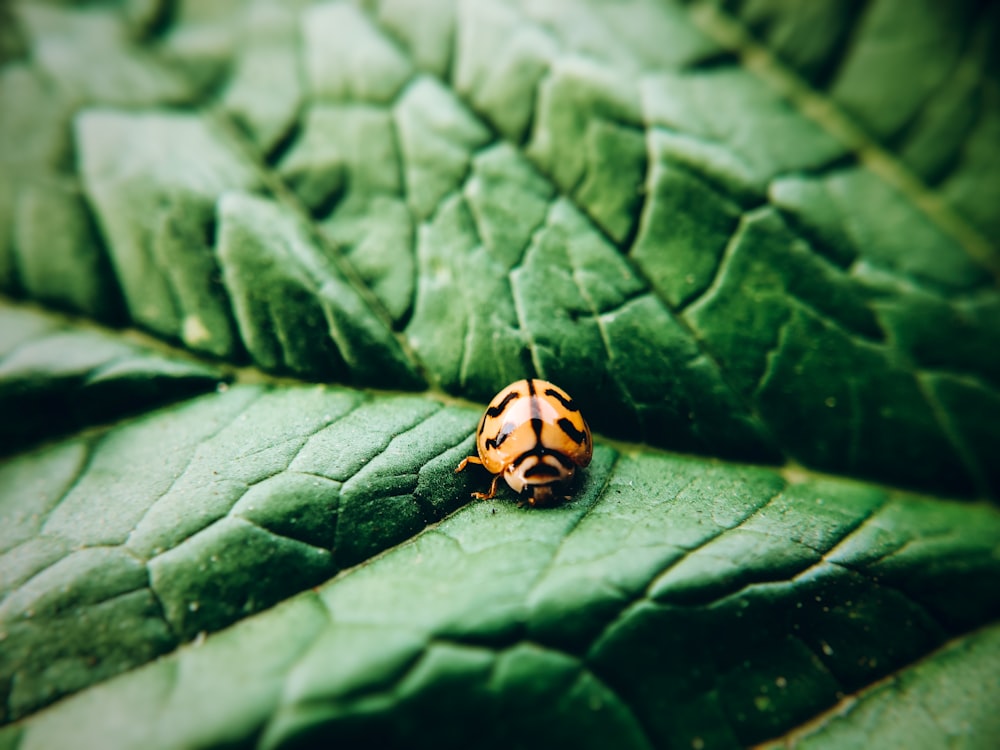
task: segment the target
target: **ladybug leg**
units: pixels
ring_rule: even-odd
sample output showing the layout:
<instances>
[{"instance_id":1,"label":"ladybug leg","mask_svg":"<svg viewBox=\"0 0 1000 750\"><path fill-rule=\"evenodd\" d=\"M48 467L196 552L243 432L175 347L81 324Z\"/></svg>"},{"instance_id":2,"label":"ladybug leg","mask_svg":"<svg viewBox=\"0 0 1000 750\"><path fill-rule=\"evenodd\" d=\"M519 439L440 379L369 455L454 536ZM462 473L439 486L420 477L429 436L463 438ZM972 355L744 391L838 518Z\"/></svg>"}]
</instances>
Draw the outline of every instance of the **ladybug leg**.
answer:
<instances>
[{"instance_id":1,"label":"ladybug leg","mask_svg":"<svg viewBox=\"0 0 1000 750\"><path fill-rule=\"evenodd\" d=\"M494 476L488 493L475 492L471 493L473 498L480 499L492 499L495 495L498 482L503 475L501 473ZM484 465L482 459L478 456L468 456L462 460L455 470L455 473L461 472L470 464Z\"/></svg>"},{"instance_id":2,"label":"ladybug leg","mask_svg":"<svg viewBox=\"0 0 1000 750\"><path fill-rule=\"evenodd\" d=\"M497 485L502 476L502 473L494 476L488 493L473 492L472 496L477 499L491 499L495 496Z\"/></svg>"},{"instance_id":3,"label":"ladybug leg","mask_svg":"<svg viewBox=\"0 0 1000 750\"><path fill-rule=\"evenodd\" d=\"M455 470L455 473L459 473L465 469L467 465L471 463L474 464L482 465L482 460L477 456L468 456L462 460L458 466Z\"/></svg>"}]
</instances>

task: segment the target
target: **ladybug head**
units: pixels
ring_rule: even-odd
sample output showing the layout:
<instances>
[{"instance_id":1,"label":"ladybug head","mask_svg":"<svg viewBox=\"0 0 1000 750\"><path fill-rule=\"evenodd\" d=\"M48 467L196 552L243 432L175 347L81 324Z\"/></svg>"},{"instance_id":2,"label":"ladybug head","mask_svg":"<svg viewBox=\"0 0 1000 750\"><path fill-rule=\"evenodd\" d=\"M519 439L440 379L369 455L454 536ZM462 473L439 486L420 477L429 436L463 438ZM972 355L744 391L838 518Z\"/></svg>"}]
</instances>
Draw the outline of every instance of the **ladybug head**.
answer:
<instances>
[{"instance_id":1,"label":"ladybug head","mask_svg":"<svg viewBox=\"0 0 1000 750\"><path fill-rule=\"evenodd\" d=\"M542 453L527 456L517 463L507 466L504 473L507 484L516 492L525 496L529 504L535 507L551 505L562 496L561 489L572 480L575 472L575 465L563 456L555 453Z\"/></svg>"},{"instance_id":2,"label":"ladybug head","mask_svg":"<svg viewBox=\"0 0 1000 750\"><path fill-rule=\"evenodd\" d=\"M530 506L535 507L549 507L557 504L559 500L565 499L565 495L562 491L562 483L554 483L556 484L532 485L527 488L527 501Z\"/></svg>"}]
</instances>

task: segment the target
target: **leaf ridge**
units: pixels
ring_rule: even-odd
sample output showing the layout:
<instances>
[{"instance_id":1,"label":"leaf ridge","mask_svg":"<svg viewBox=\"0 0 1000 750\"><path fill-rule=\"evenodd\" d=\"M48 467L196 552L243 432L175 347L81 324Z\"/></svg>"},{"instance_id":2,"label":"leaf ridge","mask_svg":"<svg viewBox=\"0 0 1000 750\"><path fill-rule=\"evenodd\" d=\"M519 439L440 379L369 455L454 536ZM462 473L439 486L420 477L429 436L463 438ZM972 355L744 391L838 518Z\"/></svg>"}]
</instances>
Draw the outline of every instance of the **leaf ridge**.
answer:
<instances>
[{"instance_id":1,"label":"leaf ridge","mask_svg":"<svg viewBox=\"0 0 1000 750\"><path fill-rule=\"evenodd\" d=\"M128 548L136 529L140 528L159 501L170 494L170 493L193 465L198 453L197 447L193 447L190 451L184 466L180 467L173 480L160 497L148 506L143 514L139 517L132 530L121 546ZM235 411L228 420L219 423L216 428L206 439L210 440L215 438L235 423L248 408L262 399L265 393L264 389L254 389L252 396L244 405L242 409Z\"/></svg>"},{"instance_id":2,"label":"leaf ridge","mask_svg":"<svg viewBox=\"0 0 1000 750\"><path fill-rule=\"evenodd\" d=\"M586 492L588 504L582 513L576 515L570 524L561 535L546 564L540 568L539 574L527 589L526 599L530 601L539 585L551 571L560 551L565 543L581 524L592 515L593 511L598 507L605 494L621 458L621 454L615 450L609 450L610 460L602 461L601 465L602 473L599 486L594 486L591 492ZM593 482L592 476L588 476L588 484ZM577 497L576 502L580 502L581 498ZM595 462L592 466L600 465ZM589 472L594 472L592 467Z\"/></svg>"},{"instance_id":3,"label":"leaf ridge","mask_svg":"<svg viewBox=\"0 0 1000 750\"><path fill-rule=\"evenodd\" d=\"M854 152L863 164L905 194L938 225L958 240L960 244L974 261L989 269L994 279L1000 279L1000 256L983 235L953 210L894 158L886 152L856 123L831 102L810 90L797 74L781 64L769 50L753 39L741 24L712 2L700 1L691 5L691 16L704 32L738 55L743 65L781 91L803 115L816 122Z\"/></svg>"},{"instance_id":4,"label":"leaf ridge","mask_svg":"<svg viewBox=\"0 0 1000 750\"><path fill-rule=\"evenodd\" d=\"M990 483L983 465L976 458L967 441L963 438L952 417L926 381L927 373L918 368L914 367L914 379L920 392L928 405L941 431L957 454L971 479L977 493L983 497L988 497L990 493Z\"/></svg>"},{"instance_id":5,"label":"leaf ridge","mask_svg":"<svg viewBox=\"0 0 1000 750\"><path fill-rule=\"evenodd\" d=\"M741 527L748 521L757 516L781 496L788 485L784 485L762 503L751 509L747 514L732 525L723 524L713 517L713 521L717 524L717 529L710 535L700 540L696 546L689 548L684 548L680 556L672 560L651 579L641 594L629 607L642 601L656 603L656 599L653 593L672 572L695 554L722 537L728 532Z\"/></svg>"},{"instance_id":6,"label":"leaf ridge","mask_svg":"<svg viewBox=\"0 0 1000 750\"><path fill-rule=\"evenodd\" d=\"M314 220L301 201L275 171L259 159L256 151L253 147L234 125L228 115L217 110L213 112L214 118L224 129L229 139L239 150L247 161L253 165L259 178L279 200L293 211L302 226L307 228L311 240L327 251L327 255L367 307L397 342L411 366L421 373L422 380L426 382L426 369L404 336L395 329L390 313L363 280L352 262L344 253L338 244L316 229ZM346 361L344 342L334 337L339 352ZM330 323L330 314L324 305L324 313ZM283 331L276 320L275 330ZM331 333L335 332L335 326L331 323ZM395 124L391 130L395 135ZM287 340L284 349L288 350Z\"/></svg>"}]
</instances>

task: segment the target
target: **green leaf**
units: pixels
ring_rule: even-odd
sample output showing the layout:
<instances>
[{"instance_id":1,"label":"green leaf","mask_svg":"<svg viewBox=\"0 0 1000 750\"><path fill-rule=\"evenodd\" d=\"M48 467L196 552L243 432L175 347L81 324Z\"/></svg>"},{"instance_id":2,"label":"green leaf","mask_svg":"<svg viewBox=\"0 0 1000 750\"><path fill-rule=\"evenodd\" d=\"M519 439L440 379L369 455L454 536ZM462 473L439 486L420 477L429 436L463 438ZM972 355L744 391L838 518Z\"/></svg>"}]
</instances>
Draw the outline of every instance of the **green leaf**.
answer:
<instances>
[{"instance_id":1,"label":"green leaf","mask_svg":"<svg viewBox=\"0 0 1000 750\"><path fill-rule=\"evenodd\" d=\"M56 317L0 303L0 408L4 416L0 426L0 452L18 449L35 440L89 424L103 422L168 401L180 399L213 388L223 375L217 368L183 358L165 356L146 346L135 344L102 330L67 324Z\"/></svg>"},{"instance_id":2,"label":"green leaf","mask_svg":"<svg viewBox=\"0 0 1000 750\"><path fill-rule=\"evenodd\" d=\"M368 0L68 3L19 1L0 7L0 746L152 747L357 745L715 747L775 744L993 747L1000 542L1000 255L997 75L989 54L1000 16L990 4L783 2L544 2ZM521 508L505 486L491 502L466 503L492 480L481 467L453 471L471 453L482 404L522 377L551 378L571 393L595 431L595 457L558 508Z\"/></svg>"},{"instance_id":3,"label":"green leaf","mask_svg":"<svg viewBox=\"0 0 1000 750\"><path fill-rule=\"evenodd\" d=\"M23 746L62 744L70 731L79 742L101 742L112 711L124 746L200 746L257 739L265 746L383 736L394 745L416 735L422 745L462 743L472 727L456 717L505 726L483 742L497 747L521 737L595 742L591 733L635 746L747 744L779 734L861 687L869 685L1000 612L1000 599L988 582L998 574L999 513L833 479L788 480L771 470L641 453L620 454L602 446L572 502L549 512L526 512L505 501L474 503L385 554L287 603L56 707L23 724ZM307 390L262 394L237 387L224 396L247 418L228 421L141 519L122 544L133 567L149 556L149 591L157 594L169 629L181 635L222 626L239 613L219 611L229 601L264 607L275 576L304 589L358 553L335 547L323 571L322 547L368 539L368 553L410 532L359 523L356 507L399 499L401 477L380 467L413 460L416 444L437 457L404 482L430 513L457 490L451 469L462 450L427 445L433 422L452 424L467 435L474 413L441 407L388 445L361 446L366 424L419 417L417 400L378 399L358 406L348 393ZM289 408L293 397L342 414L304 440L275 435L274 460L218 461L241 430L266 427L268 414ZM112 592L55 582L47 594L39 589L60 563L7 598L6 617L34 606L30 622L41 631L48 612L74 605L87 610ZM303 503L333 497L330 484L339 485L339 504L325 537L293 542ZM213 514L179 509L181 489L196 482L217 500ZM332 456L320 447L349 430L359 455ZM177 542L143 534L166 514ZM50 512L45 535L56 536L70 496ZM122 572L105 585L145 586ZM268 479L235 481L241 465ZM166 414L138 427L162 429ZM359 471L361 452L379 452ZM218 408L205 399L188 410ZM205 588L225 579L226 592ZM199 466L230 466L226 474Z\"/></svg>"},{"instance_id":4,"label":"green leaf","mask_svg":"<svg viewBox=\"0 0 1000 750\"><path fill-rule=\"evenodd\" d=\"M859 695L814 731L805 731L799 746L806 748L843 747L855 744L895 744L900 742L931 746L986 747L1000 734L1000 725L991 698L997 687L997 677L991 666L995 662L998 646L998 631L994 626L961 639L918 663L901 671L898 676Z\"/></svg>"},{"instance_id":5,"label":"green leaf","mask_svg":"<svg viewBox=\"0 0 1000 750\"><path fill-rule=\"evenodd\" d=\"M467 438L476 415L466 410L442 410L440 404L411 397L373 399L346 390L237 387L134 422L17 457L0 469L3 527L3 596L0 611L5 646L1 660L10 719L24 714L54 698L144 662L206 631L216 630L333 575L410 536L459 505L463 483L450 479L453 467L468 450ZM449 480L427 483L441 473Z\"/></svg>"}]
</instances>

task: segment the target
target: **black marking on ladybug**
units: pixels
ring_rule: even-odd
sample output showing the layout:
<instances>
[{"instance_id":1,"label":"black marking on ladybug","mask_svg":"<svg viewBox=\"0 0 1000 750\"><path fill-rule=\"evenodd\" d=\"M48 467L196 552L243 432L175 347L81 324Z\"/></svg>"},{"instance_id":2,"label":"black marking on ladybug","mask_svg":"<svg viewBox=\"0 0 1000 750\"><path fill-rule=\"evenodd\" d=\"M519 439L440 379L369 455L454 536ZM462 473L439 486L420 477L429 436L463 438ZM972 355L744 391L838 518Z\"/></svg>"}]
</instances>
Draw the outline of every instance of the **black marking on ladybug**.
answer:
<instances>
[{"instance_id":1,"label":"black marking on ladybug","mask_svg":"<svg viewBox=\"0 0 1000 750\"><path fill-rule=\"evenodd\" d=\"M543 456L552 456L561 464L568 469L573 469L575 465L572 460L561 452L547 449L543 447L537 447L524 452L512 461L511 465L514 469L530 456L542 457Z\"/></svg>"},{"instance_id":2,"label":"black marking on ladybug","mask_svg":"<svg viewBox=\"0 0 1000 750\"><path fill-rule=\"evenodd\" d=\"M566 410L574 412L579 412L579 408L575 404L573 399L565 397L564 395L552 388L545 389L545 395L550 396L559 401Z\"/></svg>"},{"instance_id":3,"label":"black marking on ladybug","mask_svg":"<svg viewBox=\"0 0 1000 750\"><path fill-rule=\"evenodd\" d=\"M526 380L528 388L531 408L530 413L530 421L535 437L535 447L539 446L542 441L543 419L542 421L534 380L530 378Z\"/></svg>"},{"instance_id":4,"label":"black marking on ladybug","mask_svg":"<svg viewBox=\"0 0 1000 750\"><path fill-rule=\"evenodd\" d=\"M560 473L559 469L547 463L540 462L523 472L525 477L546 476L559 477Z\"/></svg>"},{"instance_id":5,"label":"black marking on ladybug","mask_svg":"<svg viewBox=\"0 0 1000 750\"><path fill-rule=\"evenodd\" d=\"M586 433L577 429L569 419L564 417L559 419L557 423L558 425L568 437L576 443L582 445L586 438Z\"/></svg>"},{"instance_id":6,"label":"black marking on ladybug","mask_svg":"<svg viewBox=\"0 0 1000 750\"><path fill-rule=\"evenodd\" d=\"M512 392L508 393L500 403L493 407L487 408L486 415L492 418L498 417L506 408L509 403L519 397L520 394L513 390Z\"/></svg>"},{"instance_id":7,"label":"black marking on ladybug","mask_svg":"<svg viewBox=\"0 0 1000 750\"><path fill-rule=\"evenodd\" d=\"M490 438L486 440L486 444L487 448L496 448L500 446L514 430L516 426L513 422L505 422L495 438Z\"/></svg>"},{"instance_id":8,"label":"black marking on ladybug","mask_svg":"<svg viewBox=\"0 0 1000 750\"><path fill-rule=\"evenodd\" d=\"M535 445L537 446L541 444L542 440L543 420L540 418L531 418L531 425L535 435Z\"/></svg>"}]
</instances>

